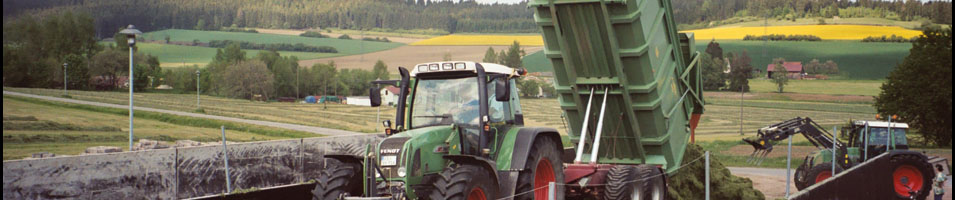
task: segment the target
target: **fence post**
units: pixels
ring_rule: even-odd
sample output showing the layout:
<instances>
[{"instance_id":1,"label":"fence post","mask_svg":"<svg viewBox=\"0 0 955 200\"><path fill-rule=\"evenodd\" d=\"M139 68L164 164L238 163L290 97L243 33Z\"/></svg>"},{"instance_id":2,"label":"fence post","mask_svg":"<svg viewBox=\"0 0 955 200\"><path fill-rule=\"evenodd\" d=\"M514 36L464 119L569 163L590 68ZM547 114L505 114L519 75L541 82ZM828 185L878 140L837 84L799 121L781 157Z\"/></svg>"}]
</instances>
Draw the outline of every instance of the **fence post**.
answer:
<instances>
[{"instance_id":1,"label":"fence post","mask_svg":"<svg viewBox=\"0 0 955 200\"><path fill-rule=\"evenodd\" d=\"M785 198L789 198L790 194L790 186L792 182L791 177L791 169L792 141L792 137L789 137L788 140L787 160L786 181L786 187Z\"/></svg>"},{"instance_id":2,"label":"fence post","mask_svg":"<svg viewBox=\"0 0 955 200\"><path fill-rule=\"evenodd\" d=\"M831 175L832 176L836 176L835 167L837 163L836 158L836 153L837 151L836 146L837 140L836 133L837 135L837 130L835 126L833 126L833 133L832 138L833 142L832 148Z\"/></svg>"},{"instance_id":3,"label":"fence post","mask_svg":"<svg viewBox=\"0 0 955 200\"><path fill-rule=\"evenodd\" d=\"M548 187L548 199L551 200L556 200L556 186L555 182L549 182Z\"/></svg>"},{"instance_id":4,"label":"fence post","mask_svg":"<svg viewBox=\"0 0 955 200\"><path fill-rule=\"evenodd\" d=\"M710 200L710 151L706 151L705 154L705 193L706 197L705 198L706 200Z\"/></svg>"},{"instance_id":5,"label":"fence post","mask_svg":"<svg viewBox=\"0 0 955 200\"><path fill-rule=\"evenodd\" d=\"M231 193L232 189L231 188L231 184L229 168L228 155L226 140L225 130L224 126L221 126L222 138L223 153L225 166L225 172L226 184L227 188L226 193Z\"/></svg>"}]
</instances>

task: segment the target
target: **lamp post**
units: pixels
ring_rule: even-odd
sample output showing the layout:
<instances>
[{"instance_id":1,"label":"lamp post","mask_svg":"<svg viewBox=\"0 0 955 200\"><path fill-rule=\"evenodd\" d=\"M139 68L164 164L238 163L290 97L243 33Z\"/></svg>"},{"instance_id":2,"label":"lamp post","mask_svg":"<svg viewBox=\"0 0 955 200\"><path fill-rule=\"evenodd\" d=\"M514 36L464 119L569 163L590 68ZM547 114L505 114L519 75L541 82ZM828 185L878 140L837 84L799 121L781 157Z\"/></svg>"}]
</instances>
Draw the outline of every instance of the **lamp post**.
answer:
<instances>
[{"instance_id":1,"label":"lamp post","mask_svg":"<svg viewBox=\"0 0 955 200\"><path fill-rule=\"evenodd\" d=\"M197 83L197 109L201 109L200 104L200 84L199 86L200 80L200 70L197 69L196 73L197 77L196 81Z\"/></svg>"},{"instance_id":2,"label":"lamp post","mask_svg":"<svg viewBox=\"0 0 955 200\"><path fill-rule=\"evenodd\" d=\"M63 63L63 67L64 85L63 91L64 89L64 95L68 95L67 88L67 71L68 63Z\"/></svg>"},{"instance_id":3,"label":"lamp post","mask_svg":"<svg viewBox=\"0 0 955 200\"><path fill-rule=\"evenodd\" d=\"M129 150L132 151L133 147L133 108L134 68L134 61L133 59L135 42L137 34L138 35L143 33L138 30L132 25L128 25L126 29L121 30L119 33L127 36L127 41L129 48L129 72L128 76L129 90Z\"/></svg>"}]
</instances>

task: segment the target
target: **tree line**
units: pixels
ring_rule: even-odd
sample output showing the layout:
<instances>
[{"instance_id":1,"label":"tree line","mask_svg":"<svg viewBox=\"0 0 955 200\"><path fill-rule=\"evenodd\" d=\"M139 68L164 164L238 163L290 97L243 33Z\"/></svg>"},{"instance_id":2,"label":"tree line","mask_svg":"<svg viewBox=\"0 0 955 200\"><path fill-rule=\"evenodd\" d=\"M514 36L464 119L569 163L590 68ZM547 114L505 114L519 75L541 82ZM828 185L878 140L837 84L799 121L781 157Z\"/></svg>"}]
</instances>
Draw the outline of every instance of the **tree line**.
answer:
<instances>
[{"instance_id":1,"label":"tree line","mask_svg":"<svg viewBox=\"0 0 955 200\"><path fill-rule=\"evenodd\" d=\"M218 48L223 48L230 44L237 44L240 48L245 49L267 50L290 51L308 52L331 53L338 53L337 49L333 47L329 46L318 46L308 45L301 43L292 44L286 43L275 43L265 44L249 42L245 41L225 40L212 40L208 42L209 47Z\"/></svg>"},{"instance_id":2,"label":"tree line","mask_svg":"<svg viewBox=\"0 0 955 200\"><path fill-rule=\"evenodd\" d=\"M410 0L336 0L314 1L294 0L284 1L232 0L142 0L138 1L116 0L82 1L66 0L47 0L43 1L3 1L4 19L21 15L45 16L69 11L90 13L95 20L97 36L110 36L117 28L133 23L145 31L175 28L180 29L219 30L225 27L288 28L294 29L317 28L329 28L403 31L414 30L441 30L424 32L446 33L469 32L537 32L538 28L533 21L533 11L527 8L527 2L515 4L479 4L472 0L452 1ZM738 0L677 0L672 2L674 20L680 24L707 24L726 22L749 21L767 18L793 20L800 18L867 17L909 21L921 20L939 24L951 24L951 1L817 0L770 0L760 1Z\"/></svg>"}]
</instances>

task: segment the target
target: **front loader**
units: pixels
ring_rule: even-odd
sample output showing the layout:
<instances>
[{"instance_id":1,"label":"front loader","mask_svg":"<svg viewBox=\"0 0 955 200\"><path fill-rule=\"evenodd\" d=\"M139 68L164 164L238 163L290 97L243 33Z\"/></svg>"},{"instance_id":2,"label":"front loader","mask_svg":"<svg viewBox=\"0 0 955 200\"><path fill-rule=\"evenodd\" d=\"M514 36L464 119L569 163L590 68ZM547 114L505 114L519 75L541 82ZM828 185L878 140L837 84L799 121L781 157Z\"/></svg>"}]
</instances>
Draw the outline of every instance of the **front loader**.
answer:
<instances>
[{"instance_id":1,"label":"front loader","mask_svg":"<svg viewBox=\"0 0 955 200\"><path fill-rule=\"evenodd\" d=\"M890 187L880 191L894 191L891 196L898 199L908 199L912 196L922 200L928 195L932 178L935 174L928 157L919 152L909 150L906 138L907 124L881 121L854 121L848 126L843 128L849 139L848 145L840 141L810 118L797 117L792 119L770 125L759 129L756 137L742 139L743 141L753 146L754 150L749 161L758 165L773 149L774 144L797 134L802 134L818 151L805 157L802 164L796 169L794 183L798 190L807 190L814 185L836 176L844 171L856 168L868 168L860 170L882 172L877 174L849 174L840 178L862 188L877 189L878 185L871 187L864 186L873 182L891 181ZM877 181L862 181L866 179L852 176L888 177ZM861 191L846 191L852 193L865 193ZM875 159L887 159L884 163ZM848 181L856 178L860 181ZM946 165L948 160L942 160ZM835 156L832 155L835 148ZM835 168L835 174L831 171Z\"/></svg>"}]
</instances>

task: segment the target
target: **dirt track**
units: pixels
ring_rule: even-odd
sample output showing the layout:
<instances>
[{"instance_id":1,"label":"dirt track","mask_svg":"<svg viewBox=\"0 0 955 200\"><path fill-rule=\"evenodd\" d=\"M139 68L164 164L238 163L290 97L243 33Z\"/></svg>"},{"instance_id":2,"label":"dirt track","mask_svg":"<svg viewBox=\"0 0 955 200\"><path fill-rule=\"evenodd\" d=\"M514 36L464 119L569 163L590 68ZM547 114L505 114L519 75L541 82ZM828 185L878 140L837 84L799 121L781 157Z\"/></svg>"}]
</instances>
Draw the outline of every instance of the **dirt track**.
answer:
<instances>
[{"instance_id":1,"label":"dirt track","mask_svg":"<svg viewBox=\"0 0 955 200\"><path fill-rule=\"evenodd\" d=\"M355 55L339 57L308 60L303 60L298 63L302 66L309 67L317 63L326 63L330 61L334 61L339 69L372 69L376 61L380 59L386 63L389 68L389 72L396 72L399 65L408 68L416 64L426 62L441 61L445 53L451 53L452 60L473 61L479 61L483 60L485 52L489 46L414 46L408 45L388 50L370 53L362 55ZM523 47L524 51L530 53L540 50L543 47ZM505 46L492 46L497 52L508 47Z\"/></svg>"}]
</instances>

